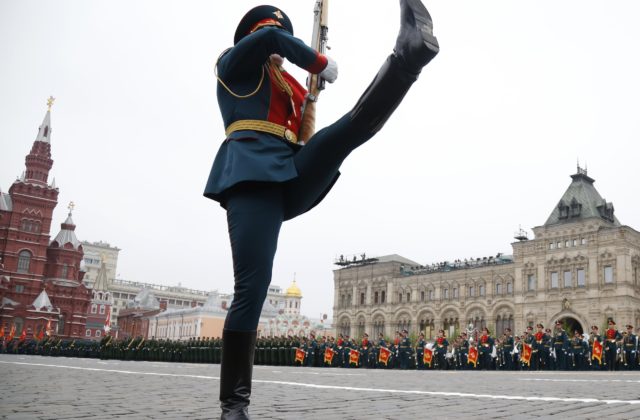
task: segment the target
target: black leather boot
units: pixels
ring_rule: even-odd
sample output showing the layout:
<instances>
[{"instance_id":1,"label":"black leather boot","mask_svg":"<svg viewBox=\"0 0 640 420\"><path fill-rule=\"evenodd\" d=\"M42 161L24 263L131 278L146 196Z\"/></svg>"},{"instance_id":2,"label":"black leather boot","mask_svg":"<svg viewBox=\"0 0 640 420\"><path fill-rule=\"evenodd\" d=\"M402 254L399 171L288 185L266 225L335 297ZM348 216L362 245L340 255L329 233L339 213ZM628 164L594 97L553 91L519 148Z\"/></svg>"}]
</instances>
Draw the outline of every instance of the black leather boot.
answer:
<instances>
[{"instance_id":1,"label":"black leather boot","mask_svg":"<svg viewBox=\"0 0 640 420\"><path fill-rule=\"evenodd\" d=\"M407 71L418 74L439 52L439 45L435 36L433 36L433 24L430 14L420 0L400 0L401 12L401 25L394 50L395 55L399 58Z\"/></svg>"},{"instance_id":2,"label":"black leather boot","mask_svg":"<svg viewBox=\"0 0 640 420\"><path fill-rule=\"evenodd\" d=\"M401 10L401 26L393 54L389 56L374 79L350 113L351 122L367 131L371 136L379 131L400 103L422 70L439 52L438 40L432 35L432 20L427 10L420 0L400 0Z\"/></svg>"},{"instance_id":3,"label":"black leather boot","mask_svg":"<svg viewBox=\"0 0 640 420\"><path fill-rule=\"evenodd\" d=\"M224 329L223 332L222 355L220 381L220 399L222 412L221 420L249 419L248 408L250 402L252 374L257 331L237 331Z\"/></svg>"}]
</instances>

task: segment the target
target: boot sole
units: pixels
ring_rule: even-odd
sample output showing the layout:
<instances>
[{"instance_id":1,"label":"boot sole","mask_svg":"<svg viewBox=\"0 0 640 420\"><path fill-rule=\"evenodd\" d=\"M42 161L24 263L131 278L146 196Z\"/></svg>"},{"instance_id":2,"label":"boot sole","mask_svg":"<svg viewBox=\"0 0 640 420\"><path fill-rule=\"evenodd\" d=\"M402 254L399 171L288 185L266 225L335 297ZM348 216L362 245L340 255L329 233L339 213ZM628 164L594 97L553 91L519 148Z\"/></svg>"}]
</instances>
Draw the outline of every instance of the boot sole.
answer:
<instances>
[{"instance_id":1,"label":"boot sole","mask_svg":"<svg viewBox=\"0 0 640 420\"><path fill-rule=\"evenodd\" d=\"M433 23L430 15L423 3L419 0L407 0L407 5L413 13L414 21L416 22L416 26L420 28L423 39L427 48L435 53L439 52L439 44L436 37L433 34Z\"/></svg>"}]
</instances>

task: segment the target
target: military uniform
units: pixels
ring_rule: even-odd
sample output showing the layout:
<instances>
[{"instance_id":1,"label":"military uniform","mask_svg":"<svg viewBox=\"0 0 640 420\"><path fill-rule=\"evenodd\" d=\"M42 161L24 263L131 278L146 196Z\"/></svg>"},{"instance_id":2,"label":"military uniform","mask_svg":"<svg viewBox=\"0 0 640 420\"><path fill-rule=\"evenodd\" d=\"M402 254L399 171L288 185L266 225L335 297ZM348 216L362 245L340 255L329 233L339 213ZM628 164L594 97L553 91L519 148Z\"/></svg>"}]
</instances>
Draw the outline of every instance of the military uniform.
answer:
<instances>
[{"instance_id":1,"label":"military uniform","mask_svg":"<svg viewBox=\"0 0 640 420\"><path fill-rule=\"evenodd\" d=\"M605 340L603 352L604 352L605 362L606 368L611 371L616 370L617 368L617 352L618 348L617 343L622 340L622 336L615 328L615 322L609 319L609 327L605 333Z\"/></svg>"},{"instance_id":2,"label":"military uniform","mask_svg":"<svg viewBox=\"0 0 640 420\"><path fill-rule=\"evenodd\" d=\"M491 356L494 344L494 339L487 333L482 335L478 340L479 348L480 369L485 370L490 370L492 367L492 356Z\"/></svg>"},{"instance_id":3,"label":"military uniform","mask_svg":"<svg viewBox=\"0 0 640 420\"><path fill-rule=\"evenodd\" d=\"M434 350L435 361L435 365L434 367L440 370L446 370L447 366L446 355L449 344L447 339L443 335L436 338Z\"/></svg>"},{"instance_id":4,"label":"military uniform","mask_svg":"<svg viewBox=\"0 0 640 420\"><path fill-rule=\"evenodd\" d=\"M504 337L501 348L503 363L503 370L515 370L514 357L514 339L510 332Z\"/></svg>"},{"instance_id":5,"label":"military uniform","mask_svg":"<svg viewBox=\"0 0 640 420\"><path fill-rule=\"evenodd\" d=\"M410 365L411 355L411 343L406 330L404 330L403 335L399 342L398 349L400 361L400 369L406 370L414 367Z\"/></svg>"},{"instance_id":6,"label":"military uniform","mask_svg":"<svg viewBox=\"0 0 640 420\"><path fill-rule=\"evenodd\" d=\"M568 368L567 358L568 358L567 354L569 350L569 339L567 334L562 327L561 322L556 322L555 329L553 336L553 347L556 357L555 370L567 370Z\"/></svg>"},{"instance_id":7,"label":"military uniform","mask_svg":"<svg viewBox=\"0 0 640 420\"><path fill-rule=\"evenodd\" d=\"M626 334L623 338L622 345L622 351L624 351L624 368L627 370L636 370L638 367L637 355L638 343L638 336L633 333L633 327L628 324Z\"/></svg>"}]
</instances>

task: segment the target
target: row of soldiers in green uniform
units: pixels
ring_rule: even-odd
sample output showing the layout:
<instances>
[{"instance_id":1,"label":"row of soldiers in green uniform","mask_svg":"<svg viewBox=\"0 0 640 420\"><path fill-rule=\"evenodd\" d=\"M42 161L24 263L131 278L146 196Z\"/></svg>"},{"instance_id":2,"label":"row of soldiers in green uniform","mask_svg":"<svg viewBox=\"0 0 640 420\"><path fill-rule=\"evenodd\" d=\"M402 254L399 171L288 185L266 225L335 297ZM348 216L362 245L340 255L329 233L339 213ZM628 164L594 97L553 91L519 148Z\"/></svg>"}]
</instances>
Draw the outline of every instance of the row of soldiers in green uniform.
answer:
<instances>
[{"instance_id":1,"label":"row of soldiers in green uniform","mask_svg":"<svg viewBox=\"0 0 640 420\"><path fill-rule=\"evenodd\" d=\"M494 339L487 328L483 328L481 333L471 329L461 334L449 343L444 331L440 329L434 342L428 343L421 332L413 346L407 330L397 331L394 340L387 340L381 333L375 342L365 333L360 341L341 334L336 339L330 335L317 338L312 332L308 337L285 336L260 338L256 341L255 364L286 366L419 369L574 370L635 370L639 368L638 339L631 325L626 326L627 331L617 332L614 321L609 319L609 327L602 337L598 332L598 326L593 326L589 336L577 332L570 338L558 321L553 332L538 323L536 334L531 326L520 336L513 336L508 327L502 337ZM9 343L3 342L0 351L9 353L36 354L48 356L87 357L109 359L204 363L221 363L221 338L192 338L186 341L137 337L118 340L108 334L99 341L46 337L41 340L14 340Z\"/></svg>"}]
</instances>

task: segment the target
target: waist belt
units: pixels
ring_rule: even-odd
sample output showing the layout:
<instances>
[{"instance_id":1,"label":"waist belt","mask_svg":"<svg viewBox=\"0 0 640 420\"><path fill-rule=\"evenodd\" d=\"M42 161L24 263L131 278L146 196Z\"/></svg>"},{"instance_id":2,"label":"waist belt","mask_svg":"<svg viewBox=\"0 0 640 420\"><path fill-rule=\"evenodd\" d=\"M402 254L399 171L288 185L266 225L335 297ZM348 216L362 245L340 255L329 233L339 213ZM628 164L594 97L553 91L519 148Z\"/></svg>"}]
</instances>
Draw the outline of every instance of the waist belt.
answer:
<instances>
[{"instance_id":1,"label":"waist belt","mask_svg":"<svg viewBox=\"0 0 640 420\"><path fill-rule=\"evenodd\" d=\"M227 137L233 132L245 130L257 131L272 134L293 143L298 143L297 135L292 131L286 127L269 121L259 120L238 120L229 125L225 130L225 134Z\"/></svg>"},{"instance_id":2,"label":"waist belt","mask_svg":"<svg viewBox=\"0 0 640 420\"><path fill-rule=\"evenodd\" d=\"M607 339L608 343L609 342L615 343L617 341L614 339Z\"/></svg>"}]
</instances>

